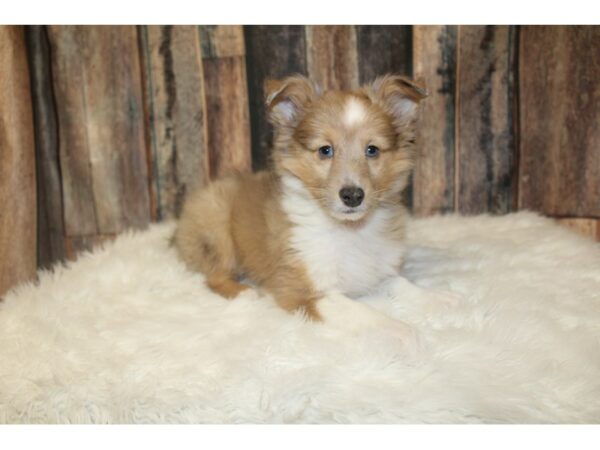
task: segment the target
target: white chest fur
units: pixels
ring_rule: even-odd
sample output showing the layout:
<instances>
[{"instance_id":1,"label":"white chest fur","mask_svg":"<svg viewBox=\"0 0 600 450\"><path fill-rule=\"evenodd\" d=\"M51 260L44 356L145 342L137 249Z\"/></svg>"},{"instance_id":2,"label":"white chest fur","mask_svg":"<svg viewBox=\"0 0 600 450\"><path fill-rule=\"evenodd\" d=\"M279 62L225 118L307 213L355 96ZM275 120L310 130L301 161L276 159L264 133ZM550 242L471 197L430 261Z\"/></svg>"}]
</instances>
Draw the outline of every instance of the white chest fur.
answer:
<instances>
[{"instance_id":1,"label":"white chest fur","mask_svg":"<svg viewBox=\"0 0 600 450\"><path fill-rule=\"evenodd\" d=\"M298 254L315 288L322 292L338 292L353 296L361 295L377 287L382 280L397 275L403 257L403 246L401 242L391 237L388 232L392 211L383 209L375 211L367 218L367 222L360 227L355 227L344 225L329 217L304 188L299 180L289 177L283 177L284 191L282 205L293 225L290 244Z\"/></svg>"}]
</instances>

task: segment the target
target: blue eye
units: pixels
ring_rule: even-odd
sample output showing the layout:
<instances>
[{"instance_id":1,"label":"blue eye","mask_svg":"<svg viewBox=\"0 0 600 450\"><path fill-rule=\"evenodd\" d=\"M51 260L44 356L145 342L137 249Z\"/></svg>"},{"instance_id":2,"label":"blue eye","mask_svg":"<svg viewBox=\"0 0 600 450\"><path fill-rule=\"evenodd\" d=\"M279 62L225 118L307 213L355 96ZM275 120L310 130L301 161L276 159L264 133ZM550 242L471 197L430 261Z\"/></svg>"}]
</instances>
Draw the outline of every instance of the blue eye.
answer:
<instances>
[{"instance_id":1,"label":"blue eye","mask_svg":"<svg viewBox=\"0 0 600 450\"><path fill-rule=\"evenodd\" d=\"M380 152L378 147L377 147L373 145L369 145L365 151L366 156L370 158L373 158L378 156Z\"/></svg>"},{"instance_id":2,"label":"blue eye","mask_svg":"<svg viewBox=\"0 0 600 450\"><path fill-rule=\"evenodd\" d=\"M318 153L319 151L319 156L323 159L329 158L333 157L334 151L332 147L328 145L327 146L323 146L319 148Z\"/></svg>"}]
</instances>

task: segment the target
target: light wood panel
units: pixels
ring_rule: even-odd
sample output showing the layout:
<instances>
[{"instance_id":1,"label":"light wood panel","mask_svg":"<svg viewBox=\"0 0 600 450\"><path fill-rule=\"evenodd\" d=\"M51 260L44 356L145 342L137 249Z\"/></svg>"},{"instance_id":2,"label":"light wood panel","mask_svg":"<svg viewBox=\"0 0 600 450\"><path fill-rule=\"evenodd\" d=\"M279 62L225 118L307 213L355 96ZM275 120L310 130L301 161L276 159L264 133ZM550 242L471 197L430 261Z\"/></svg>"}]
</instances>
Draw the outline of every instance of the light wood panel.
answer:
<instances>
[{"instance_id":1,"label":"light wood panel","mask_svg":"<svg viewBox=\"0 0 600 450\"><path fill-rule=\"evenodd\" d=\"M457 30L457 26L415 26L413 30L413 66L415 78L421 80L430 96L422 102L417 141L419 152L413 178L413 212L420 216L449 212L455 210L455 152L456 140L455 123Z\"/></svg>"},{"instance_id":2,"label":"light wood panel","mask_svg":"<svg viewBox=\"0 0 600 450\"><path fill-rule=\"evenodd\" d=\"M209 172L207 118L202 56L197 26L144 26L139 28L147 118L147 135L149 144L150 188L153 219L160 220L176 217L188 192L196 186L205 185L209 179Z\"/></svg>"}]
</instances>

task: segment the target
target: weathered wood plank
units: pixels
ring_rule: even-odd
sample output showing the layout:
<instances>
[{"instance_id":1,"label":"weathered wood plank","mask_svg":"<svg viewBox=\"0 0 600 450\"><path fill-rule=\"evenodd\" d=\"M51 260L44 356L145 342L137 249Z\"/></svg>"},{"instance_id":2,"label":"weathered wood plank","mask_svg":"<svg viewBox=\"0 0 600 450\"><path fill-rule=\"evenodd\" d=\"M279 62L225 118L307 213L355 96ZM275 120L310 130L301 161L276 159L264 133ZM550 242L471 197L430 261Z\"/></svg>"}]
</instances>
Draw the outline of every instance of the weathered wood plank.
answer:
<instances>
[{"instance_id":1,"label":"weathered wood plank","mask_svg":"<svg viewBox=\"0 0 600 450\"><path fill-rule=\"evenodd\" d=\"M587 237L594 240L600 241L600 220L596 219L580 218L561 218L555 220L561 225L567 227L572 230L583 236Z\"/></svg>"},{"instance_id":2,"label":"weathered wood plank","mask_svg":"<svg viewBox=\"0 0 600 450\"><path fill-rule=\"evenodd\" d=\"M360 84L372 81L378 76L390 73L412 76L412 26L368 25L366 26L356 26L358 60L359 76Z\"/></svg>"},{"instance_id":3,"label":"weathered wood plank","mask_svg":"<svg viewBox=\"0 0 600 450\"><path fill-rule=\"evenodd\" d=\"M333 26L307 25L306 30L307 64L308 75L322 88L326 90L330 89L343 90L356 88L359 82L356 35L356 30L354 26Z\"/></svg>"},{"instance_id":4,"label":"weathered wood plank","mask_svg":"<svg viewBox=\"0 0 600 450\"><path fill-rule=\"evenodd\" d=\"M202 54L204 58L223 58L239 56L245 56L245 48L243 27L239 26L211 25L204 25L199 27L200 35L200 39L202 47Z\"/></svg>"},{"instance_id":5,"label":"weathered wood plank","mask_svg":"<svg viewBox=\"0 0 600 450\"><path fill-rule=\"evenodd\" d=\"M56 117L56 107L52 89L51 66L48 39L46 30L44 26L29 26L25 28L28 51L34 119L35 135L37 191L37 237L38 241L37 256L38 267L47 268L57 261L64 259L65 255L64 230L63 208L58 148L58 127Z\"/></svg>"},{"instance_id":6,"label":"weathered wood plank","mask_svg":"<svg viewBox=\"0 0 600 450\"><path fill-rule=\"evenodd\" d=\"M206 99L210 177L214 178L232 173L251 169L251 143L245 56L236 54L244 51L239 41L244 29L240 26L200 26L200 35L203 39L202 48L217 49L213 51L208 51L208 56L203 53L203 62ZM226 41L221 43L222 38Z\"/></svg>"},{"instance_id":7,"label":"weathered wood plank","mask_svg":"<svg viewBox=\"0 0 600 450\"><path fill-rule=\"evenodd\" d=\"M153 219L158 220L177 217L186 194L196 185L204 185L208 180L209 176L207 140L207 125L202 58L197 26L143 26L139 29L142 55L147 121L148 141L150 145L151 171L150 189Z\"/></svg>"},{"instance_id":8,"label":"weathered wood plank","mask_svg":"<svg viewBox=\"0 0 600 450\"><path fill-rule=\"evenodd\" d=\"M244 31L247 54L246 58L249 93L250 113L252 132L252 165L255 170L266 168L268 164L272 140L272 129L267 119L264 102L264 81L269 78L279 78L294 73L307 74L305 37L304 26L260 26L245 26Z\"/></svg>"},{"instance_id":9,"label":"weathered wood plank","mask_svg":"<svg viewBox=\"0 0 600 450\"><path fill-rule=\"evenodd\" d=\"M51 49L53 77L59 127L59 143L66 235L71 237L116 233L128 227L143 227L150 219L149 195L139 54L136 28L132 26L51 26L48 30Z\"/></svg>"},{"instance_id":10,"label":"weathered wood plank","mask_svg":"<svg viewBox=\"0 0 600 450\"><path fill-rule=\"evenodd\" d=\"M32 278L36 271L36 196L35 151L33 136L33 126L27 56L23 26L0 26L0 65L2 72L0 79L0 296L16 284Z\"/></svg>"},{"instance_id":11,"label":"weathered wood plank","mask_svg":"<svg viewBox=\"0 0 600 450\"><path fill-rule=\"evenodd\" d=\"M513 127L513 81L515 48L514 27L504 26L459 26L459 32L457 91L457 149L458 211L465 214L494 213L506 213L510 211L513 203L513 163L516 150Z\"/></svg>"},{"instance_id":12,"label":"weathered wood plank","mask_svg":"<svg viewBox=\"0 0 600 450\"><path fill-rule=\"evenodd\" d=\"M600 26L524 26L520 32L519 72L520 76L520 141L519 206L558 216L571 216L600 217L600 85Z\"/></svg>"},{"instance_id":13,"label":"weathered wood plank","mask_svg":"<svg viewBox=\"0 0 600 450\"><path fill-rule=\"evenodd\" d=\"M455 210L455 127L457 26L414 26L413 31L413 61L414 77L422 81L429 93L429 97L422 102L417 141L419 152L413 178L413 212L417 215L427 215Z\"/></svg>"}]
</instances>

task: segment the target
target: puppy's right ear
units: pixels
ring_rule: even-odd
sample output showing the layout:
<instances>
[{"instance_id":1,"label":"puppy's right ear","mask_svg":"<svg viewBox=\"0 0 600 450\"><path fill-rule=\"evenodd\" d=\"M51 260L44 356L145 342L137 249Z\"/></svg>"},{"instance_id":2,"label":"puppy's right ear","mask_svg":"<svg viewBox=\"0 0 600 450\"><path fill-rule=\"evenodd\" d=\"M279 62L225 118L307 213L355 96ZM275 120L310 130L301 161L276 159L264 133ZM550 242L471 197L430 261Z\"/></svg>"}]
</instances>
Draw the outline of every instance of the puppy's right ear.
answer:
<instances>
[{"instance_id":1,"label":"puppy's right ear","mask_svg":"<svg viewBox=\"0 0 600 450\"><path fill-rule=\"evenodd\" d=\"M276 126L292 127L297 125L300 118L308 105L316 99L318 95L318 88L306 77L299 75L293 75L280 80L267 80L264 85L266 107L268 112L269 120Z\"/></svg>"}]
</instances>

